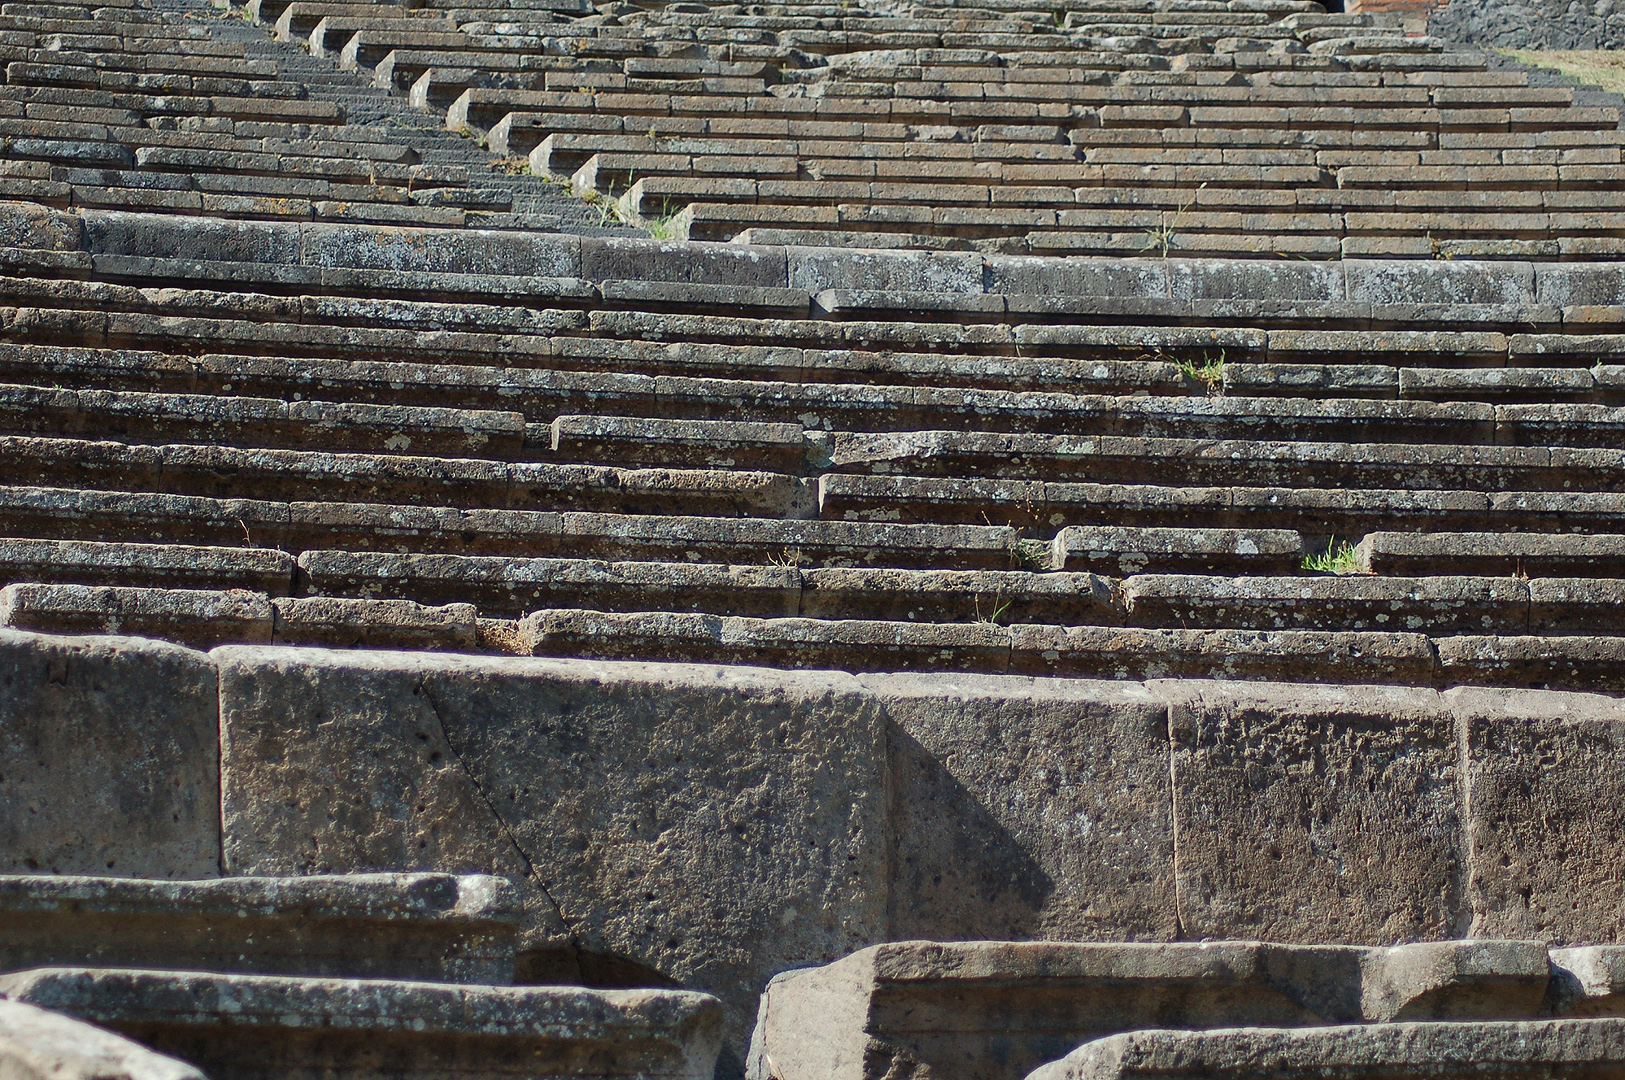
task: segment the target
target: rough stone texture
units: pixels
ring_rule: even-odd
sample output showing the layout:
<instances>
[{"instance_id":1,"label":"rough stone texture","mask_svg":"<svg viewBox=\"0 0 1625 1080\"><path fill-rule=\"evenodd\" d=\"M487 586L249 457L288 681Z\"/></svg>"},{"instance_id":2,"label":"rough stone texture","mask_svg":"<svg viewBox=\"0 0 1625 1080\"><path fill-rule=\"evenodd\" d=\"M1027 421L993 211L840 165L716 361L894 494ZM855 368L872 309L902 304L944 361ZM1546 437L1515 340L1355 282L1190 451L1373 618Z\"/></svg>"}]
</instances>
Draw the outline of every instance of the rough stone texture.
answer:
<instances>
[{"instance_id":1,"label":"rough stone texture","mask_svg":"<svg viewBox=\"0 0 1625 1080\"><path fill-rule=\"evenodd\" d=\"M180 882L63 875L0 877L0 970L67 964L115 967L214 970L287 975L376 977L502 984L513 981L520 908L512 885L500 878L480 875L372 874L278 878L238 877Z\"/></svg>"},{"instance_id":2,"label":"rough stone texture","mask_svg":"<svg viewBox=\"0 0 1625 1080\"><path fill-rule=\"evenodd\" d=\"M1472 933L1484 936L1528 936L1569 944L1611 943L1625 935L1625 886L1616 870L1617 839L1625 828L1625 702L1598 695L1546 691L1461 688L1444 694L1460 725L1466 769L1466 832L1471 854L1467 889L1472 911Z\"/></svg>"},{"instance_id":3,"label":"rough stone texture","mask_svg":"<svg viewBox=\"0 0 1625 1080\"><path fill-rule=\"evenodd\" d=\"M1170 703L1181 925L1185 935L1318 942L1376 943L1456 936L1464 860L1457 814L1457 753L1450 714L1434 691L1383 687L1153 682Z\"/></svg>"},{"instance_id":4,"label":"rough stone texture","mask_svg":"<svg viewBox=\"0 0 1625 1080\"><path fill-rule=\"evenodd\" d=\"M17 1001L0 1001L0 1072L10 1080L205 1080L203 1073L185 1061L159 1054L126 1038L48 1010Z\"/></svg>"},{"instance_id":5,"label":"rough stone texture","mask_svg":"<svg viewBox=\"0 0 1625 1080\"><path fill-rule=\"evenodd\" d=\"M873 1080L926 1077L984 1080L1015 1076L1087 1039L1147 1027L1289 1026L1417 1019L1522 1019L1540 1016L1548 985L1547 950L1538 942L1444 942L1377 948L1224 942L1148 944L917 941L879 945L823 967L783 973L770 983L763 997L747 1067L747 1080Z\"/></svg>"},{"instance_id":6,"label":"rough stone texture","mask_svg":"<svg viewBox=\"0 0 1625 1080\"><path fill-rule=\"evenodd\" d=\"M1450 40L1500 48L1551 50L1582 49L1616 49L1625 44L1625 8L1614 0L1587 0L1583 2L1535 2L1531 0L1454 0L1429 15L1428 33Z\"/></svg>"},{"instance_id":7,"label":"rough stone texture","mask_svg":"<svg viewBox=\"0 0 1625 1080\"><path fill-rule=\"evenodd\" d=\"M738 1054L756 994L771 974L794 964L832 959L885 935L886 815L885 741L879 711L848 675L763 673L751 669L237 648L216 650L222 673L223 789L227 866L235 872L268 873L426 868L504 872L527 881L529 945L613 955L730 1001Z\"/></svg>"},{"instance_id":8,"label":"rough stone texture","mask_svg":"<svg viewBox=\"0 0 1625 1080\"><path fill-rule=\"evenodd\" d=\"M126 638L87 637L61 638L0 629L0 759L7 763L0 775L0 870L11 873L77 873L156 878L205 878L219 874L218 759L215 668L207 656L174 645Z\"/></svg>"},{"instance_id":9,"label":"rough stone texture","mask_svg":"<svg viewBox=\"0 0 1625 1080\"><path fill-rule=\"evenodd\" d=\"M663 990L611 991L566 987L487 987L379 980L347 980L86 968L39 968L0 977L0 994L110 1026L139 1040L198 1061L213 1080L256 1080L317 1073L346 1080L423 1077L577 1076L710 1080L721 1041L723 1009L715 998L691 992Z\"/></svg>"},{"instance_id":10,"label":"rough stone texture","mask_svg":"<svg viewBox=\"0 0 1625 1080\"><path fill-rule=\"evenodd\" d=\"M1027 1080L1123 1080L1128 1077L1256 1077L1267 1068L1269 1075L1309 1074L1330 1079L1343 1077L1452 1078L1558 1074L1608 1078L1625 1075L1625 1022L1614 1020L1561 1020L1557 1021L1398 1024L1292 1030L1259 1028L1209 1032L1148 1030L1096 1040L1029 1074Z\"/></svg>"},{"instance_id":11,"label":"rough stone texture","mask_svg":"<svg viewBox=\"0 0 1625 1080\"><path fill-rule=\"evenodd\" d=\"M878 675L861 677L863 686L877 697L890 725L894 844L889 936L894 940L1035 937L1063 940L1162 939L1176 934L1171 796L1168 788L1166 708L1140 684L981 676Z\"/></svg>"}]
</instances>

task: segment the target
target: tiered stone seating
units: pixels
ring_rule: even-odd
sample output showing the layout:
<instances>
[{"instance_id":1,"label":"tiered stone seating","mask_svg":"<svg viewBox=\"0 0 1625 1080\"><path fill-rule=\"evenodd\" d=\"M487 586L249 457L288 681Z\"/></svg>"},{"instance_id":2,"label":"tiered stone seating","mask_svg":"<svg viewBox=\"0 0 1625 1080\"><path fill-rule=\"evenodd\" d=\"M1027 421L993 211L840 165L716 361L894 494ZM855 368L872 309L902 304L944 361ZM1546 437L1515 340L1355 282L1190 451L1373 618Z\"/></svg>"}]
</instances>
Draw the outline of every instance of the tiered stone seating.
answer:
<instances>
[{"instance_id":1,"label":"tiered stone seating","mask_svg":"<svg viewBox=\"0 0 1625 1080\"><path fill-rule=\"evenodd\" d=\"M334 22L311 28L325 6L277 23L284 37L308 31L313 50L329 49L425 108L446 109L447 128L481 135L488 145L663 236L770 243L974 249L1022 253L1239 255L1270 258L1612 256L1619 251L1608 193L1620 172L1619 110L1563 88L1532 88L1522 73L1486 69L1484 60L1422 36L1425 21L1388 14L1331 14L1304 0L914 6L907 13L800 3L749 6L631 5L585 14L565 3L464 10L445 0L416 13L387 5L334 8Z\"/></svg>"},{"instance_id":2,"label":"tiered stone seating","mask_svg":"<svg viewBox=\"0 0 1625 1080\"><path fill-rule=\"evenodd\" d=\"M275 275L277 293L232 291L244 264L200 261L216 234L153 217L85 212L82 251L44 251L76 223L39 208L21 216L20 275L0 283L10 321L0 358L7 542L0 619L20 629L152 633L199 645L238 641L451 648L674 659L727 658L872 669L913 663L1046 674L1357 673L1363 681L1616 685L1621 581L1588 554L1616 542L1621 418L1611 309L1563 302L1603 297L1614 277L1604 266L1373 263L1257 272L1201 261L1074 263L972 255L888 256L726 246L694 249L683 282L658 280L673 250L656 243L530 238L480 253L386 230L291 234L245 224L229 235L242 252L304 251L251 272ZM127 254L141 249L183 257L195 289L141 289L179 264ZM466 251L467 269L546 270L547 278L427 273ZM132 284L50 278L78 256ZM367 298L408 279L438 300Z\"/></svg>"},{"instance_id":3,"label":"tiered stone seating","mask_svg":"<svg viewBox=\"0 0 1625 1080\"><path fill-rule=\"evenodd\" d=\"M916 1075L1014 1079L1207 1069L1439 1077L1475 1038L1474 1073L1616 1072L1622 972L1618 916L1619 702L1567 690L1625 692L1625 310L1611 190L1621 166L1617 107L1592 91L1541 87L1395 19L1327 13L1305 0L983 0L976 6L606 4L529 0L488 7L256 0L244 12L122 5L0 5L10 108L0 185L0 863L27 876L0 880L0 995L95 1020L230 1080L310 1075L739 1076L750 1007L771 975L752 1080ZM1060 944L922 945L922 938L1055 938Z\"/></svg>"},{"instance_id":4,"label":"tiered stone seating","mask_svg":"<svg viewBox=\"0 0 1625 1080\"><path fill-rule=\"evenodd\" d=\"M709 1077L720 1043L720 1004L706 995L677 991L513 986L520 904L509 882L484 875L377 874L277 879L249 877L180 882L84 877L1 877L0 993L13 1002L35 1005L90 1021L202 1066L210 1077L282 1076L315 1070L331 1076L374 1076L382 1061L403 1075L499 1075L517 1067L535 1076Z\"/></svg>"}]
</instances>

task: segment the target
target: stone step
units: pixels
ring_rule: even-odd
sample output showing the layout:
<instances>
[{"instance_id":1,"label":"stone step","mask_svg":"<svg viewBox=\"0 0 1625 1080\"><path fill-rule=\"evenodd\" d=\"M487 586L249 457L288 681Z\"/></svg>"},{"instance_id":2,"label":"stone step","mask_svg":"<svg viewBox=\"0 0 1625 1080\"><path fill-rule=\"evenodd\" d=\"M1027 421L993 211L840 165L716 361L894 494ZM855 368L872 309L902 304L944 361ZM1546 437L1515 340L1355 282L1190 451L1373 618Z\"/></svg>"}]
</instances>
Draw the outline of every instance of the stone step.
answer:
<instances>
[{"instance_id":1,"label":"stone step","mask_svg":"<svg viewBox=\"0 0 1625 1080\"><path fill-rule=\"evenodd\" d=\"M494 1076L515 1071L538 1077L646 1077L664 1080L705 1080L711 1076L722 1038L722 1003L704 994L669 990L591 990L582 988L481 986L364 979L345 980L84 967L46 967L0 976L0 991L12 1000L54 1009L127 1034L162 1051L182 1052L217 1080L252 1080L317 1071L336 1077L372 1075L382 1059L403 1077Z\"/></svg>"},{"instance_id":2,"label":"stone step","mask_svg":"<svg viewBox=\"0 0 1625 1080\"><path fill-rule=\"evenodd\" d=\"M1374 533L1363 538L1353 549L1356 568L1367 573L1409 576L1428 574L1490 574L1523 577L1625 577L1625 537L1614 535L1554 535L1465 532L1434 532L1430 533Z\"/></svg>"},{"instance_id":3,"label":"stone step","mask_svg":"<svg viewBox=\"0 0 1625 1080\"><path fill-rule=\"evenodd\" d=\"M1458 684L1582 686L1591 689L1625 685L1609 668L1625 651L1625 639L1602 637L1473 636L1429 638L1414 632L1334 632L1291 630L1185 630L976 622L952 624L855 620L767 619L661 612L608 613L574 609L533 612L515 628L525 649L535 654L605 659L745 662L796 668L832 668L851 671L960 671L1115 679L1177 677L1248 679L1302 679L1431 685L1440 680Z\"/></svg>"},{"instance_id":4,"label":"stone step","mask_svg":"<svg viewBox=\"0 0 1625 1080\"><path fill-rule=\"evenodd\" d=\"M1605 1078L1625 1073L1625 1023L1617 1019L1376 1025L1287 1031L1264 1028L1219 1032L1145 1030L1084 1044L1071 1053L1028 1074L1030 1080L1104 1080L1108 1078L1254 1075L1258 1056L1267 1055L1281 1075L1313 1075L1330 1078L1365 1076L1377 1072L1397 1078L1449 1075L1466 1078L1523 1073L1581 1072Z\"/></svg>"},{"instance_id":5,"label":"stone step","mask_svg":"<svg viewBox=\"0 0 1625 1080\"><path fill-rule=\"evenodd\" d=\"M43 633L125 635L159 638L205 650L223 644L256 643L357 648L473 650L478 642L477 611L467 602L429 608L409 601L319 597L272 597L243 590L230 591L23 583L0 588L0 625Z\"/></svg>"},{"instance_id":6,"label":"stone step","mask_svg":"<svg viewBox=\"0 0 1625 1080\"><path fill-rule=\"evenodd\" d=\"M824 566L912 567L926 565L944 569L1003 569L1044 564L1042 545L1023 545L1019 531L1006 526L942 525L731 518L671 517L638 514L554 513L518 510L467 510L427 506L214 499L194 496L0 485L0 502L9 528L23 538L274 546L289 550L392 550L401 552L542 557L559 553L615 561L706 562Z\"/></svg>"},{"instance_id":7,"label":"stone step","mask_svg":"<svg viewBox=\"0 0 1625 1080\"><path fill-rule=\"evenodd\" d=\"M907 942L870 947L831 964L780 974L765 989L746 1073L749 1080L869 1080L883 1076L1016 1077L1090 1039L1161 1024L1197 1028L1279 1028L1333 1024L1386 1024L1393 1020L1522 1019L1539 1015L1548 983L1547 949L1538 941L1446 942L1378 948L1225 942L1193 944L1089 944L1022 942Z\"/></svg>"},{"instance_id":8,"label":"stone step","mask_svg":"<svg viewBox=\"0 0 1625 1080\"><path fill-rule=\"evenodd\" d=\"M518 898L509 882L489 875L408 874L315 875L291 878L231 877L200 881L170 881L74 876L0 876L0 970L81 965L151 969L170 968L300 976L412 979L500 985L513 981L520 913Z\"/></svg>"},{"instance_id":9,"label":"stone step","mask_svg":"<svg viewBox=\"0 0 1625 1080\"><path fill-rule=\"evenodd\" d=\"M1416 630L1434 634L1563 635L1586 634L1618 635L1625 631L1619 609L1625 598L1625 584L1616 579L1475 577L1461 575L1429 577L1368 577L1356 574L1304 578L1155 575L1132 576L1121 583L1120 594L1129 625L1156 627L1333 630Z\"/></svg>"}]
</instances>

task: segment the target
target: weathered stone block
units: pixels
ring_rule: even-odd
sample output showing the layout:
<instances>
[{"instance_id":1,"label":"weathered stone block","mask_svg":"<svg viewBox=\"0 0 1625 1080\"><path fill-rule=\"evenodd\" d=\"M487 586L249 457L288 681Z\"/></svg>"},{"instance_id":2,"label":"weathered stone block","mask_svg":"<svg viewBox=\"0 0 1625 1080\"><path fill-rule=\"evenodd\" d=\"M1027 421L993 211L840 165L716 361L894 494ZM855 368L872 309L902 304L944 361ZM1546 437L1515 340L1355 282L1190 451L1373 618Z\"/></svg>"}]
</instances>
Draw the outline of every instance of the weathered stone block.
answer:
<instances>
[{"instance_id":1,"label":"weathered stone block","mask_svg":"<svg viewBox=\"0 0 1625 1080\"><path fill-rule=\"evenodd\" d=\"M469 273L564 278L581 277L580 238L568 235L525 232L401 228L334 224L313 224L302 227L300 262L309 266L443 273Z\"/></svg>"},{"instance_id":2,"label":"weathered stone block","mask_svg":"<svg viewBox=\"0 0 1625 1080\"><path fill-rule=\"evenodd\" d=\"M581 241L582 277L594 281L614 279L649 280L781 289L786 284L786 261L784 248L747 245L663 242L640 237L585 238Z\"/></svg>"},{"instance_id":3,"label":"weathered stone block","mask_svg":"<svg viewBox=\"0 0 1625 1080\"><path fill-rule=\"evenodd\" d=\"M0 204L0 246L55 251L79 251L83 243L82 219L74 214L31 203L5 202Z\"/></svg>"},{"instance_id":4,"label":"weathered stone block","mask_svg":"<svg viewBox=\"0 0 1625 1080\"><path fill-rule=\"evenodd\" d=\"M1268 1025L1274 1027L1415 1019L1521 1019L1539 1016L1547 986L1547 953L1540 942L1440 942L1384 948L1286 945L1239 941L1168 944L910 941L876 946L826 966L783 973L772 981L764 994L747 1066L747 1080L873 1080L928 1077L986 1080L1015 1076L1085 1039L1159 1025L1198 1028Z\"/></svg>"},{"instance_id":5,"label":"weathered stone block","mask_svg":"<svg viewBox=\"0 0 1625 1080\"><path fill-rule=\"evenodd\" d=\"M303 979L294 977L86 968L39 968L0 976L0 994L105 1025L155 1047L199 1062L212 1080L265 1080L293 1075L320 1075L356 1080L458 1076L470 1078L512 1076L710 1080L722 1035L722 1007L709 995L671 990L595 990L572 987L492 987L378 980Z\"/></svg>"},{"instance_id":6,"label":"weathered stone block","mask_svg":"<svg viewBox=\"0 0 1625 1080\"><path fill-rule=\"evenodd\" d=\"M1625 885L1617 871L1619 837L1625 832L1625 702L1599 695L1532 690L1459 688L1443 695L1460 724L1466 761L1466 827L1471 858L1466 885L1472 916L1471 933L1482 936L1526 936L1573 944L1612 943L1625 936Z\"/></svg>"},{"instance_id":7,"label":"weathered stone block","mask_svg":"<svg viewBox=\"0 0 1625 1080\"><path fill-rule=\"evenodd\" d=\"M205 1080L203 1074L190 1064L158 1053L127 1039L78 1020L20 1002L0 1000L0 1073L16 1080Z\"/></svg>"},{"instance_id":8,"label":"weathered stone block","mask_svg":"<svg viewBox=\"0 0 1625 1080\"><path fill-rule=\"evenodd\" d=\"M308 976L378 977L499 984L513 981L520 908L512 885L500 877L421 874L314 875L288 878L230 877L198 881L162 881L81 876L0 876L0 970L60 965L209 970Z\"/></svg>"},{"instance_id":9,"label":"weathered stone block","mask_svg":"<svg viewBox=\"0 0 1625 1080\"><path fill-rule=\"evenodd\" d=\"M892 939L1037 938L1072 940L1167 938L1177 933L1173 886L1173 806L1168 784L1166 706L1139 684L987 676L874 675L860 680L878 699L890 724L894 845L889 935Z\"/></svg>"},{"instance_id":10,"label":"weathered stone block","mask_svg":"<svg viewBox=\"0 0 1625 1080\"><path fill-rule=\"evenodd\" d=\"M788 252L788 286L815 294L830 289L925 292L980 293L984 291L982 257L974 253L859 251L838 249L790 248Z\"/></svg>"},{"instance_id":11,"label":"weathered stone block","mask_svg":"<svg viewBox=\"0 0 1625 1080\"><path fill-rule=\"evenodd\" d=\"M0 870L7 872L85 873L162 878L203 878L219 874L218 764L215 669L207 656L177 646L136 639L100 637L63 638L0 629L0 759L8 763L0 776Z\"/></svg>"},{"instance_id":12,"label":"weathered stone block","mask_svg":"<svg viewBox=\"0 0 1625 1080\"><path fill-rule=\"evenodd\" d=\"M879 711L850 676L719 667L236 648L216 650L222 672L223 794L227 865L235 872L266 873L412 868L506 872L523 880L530 897L528 944L617 956L730 1001L741 1037L759 990L771 974L794 964L831 959L884 936L887 813L884 738Z\"/></svg>"},{"instance_id":13,"label":"weathered stone block","mask_svg":"<svg viewBox=\"0 0 1625 1080\"><path fill-rule=\"evenodd\" d=\"M297 264L300 260L300 229L296 224L233 220L218 218L95 210L87 210L82 213L86 248L94 255L121 255L160 258L279 264Z\"/></svg>"},{"instance_id":14,"label":"weathered stone block","mask_svg":"<svg viewBox=\"0 0 1625 1080\"><path fill-rule=\"evenodd\" d=\"M1128 1077L1257 1077L1266 1066L1271 1075L1311 1075L1332 1080L1378 1075L1395 1078L1457 1078L1580 1074L1598 1078L1625 1076L1625 1023L1618 1020L1408 1023L1287 1030L1258 1028L1212 1031L1147 1030L1096 1040L1029 1074L1028 1080L1121 1080Z\"/></svg>"},{"instance_id":15,"label":"weathered stone block","mask_svg":"<svg viewBox=\"0 0 1625 1080\"><path fill-rule=\"evenodd\" d=\"M1373 943L1456 935L1463 862L1457 806L1457 756L1450 712L1432 690L1368 686L1255 685L1189 681L1152 683L1170 704L1178 851L1180 919L1184 934L1201 937L1253 937L1287 941Z\"/></svg>"}]
</instances>

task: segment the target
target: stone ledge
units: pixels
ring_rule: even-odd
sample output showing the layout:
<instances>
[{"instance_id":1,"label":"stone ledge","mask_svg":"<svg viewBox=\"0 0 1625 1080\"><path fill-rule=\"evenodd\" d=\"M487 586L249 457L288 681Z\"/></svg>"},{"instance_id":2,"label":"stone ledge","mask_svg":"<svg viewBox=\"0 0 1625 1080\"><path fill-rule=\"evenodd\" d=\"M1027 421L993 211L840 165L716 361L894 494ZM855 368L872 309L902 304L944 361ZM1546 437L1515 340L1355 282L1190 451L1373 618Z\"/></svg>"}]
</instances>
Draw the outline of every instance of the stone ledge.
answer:
<instances>
[{"instance_id":1,"label":"stone ledge","mask_svg":"<svg viewBox=\"0 0 1625 1080\"><path fill-rule=\"evenodd\" d=\"M135 273L147 259L152 270L169 269L175 260L199 262L233 261L305 279L310 270L508 276L547 279L677 282L692 285L860 296L878 291L928 294L1029 296L1086 295L1173 302L1294 300L1332 303L1608 306L1625 302L1625 268L1618 263L1353 259L1321 263L1210 259L1010 256L582 237L574 234L244 221L106 210L60 211L31 203L0 203L0 236L10 247L131 261L106 265ZM787 304L787 295L778 292L754 295L757 303Z\"/></svg>"},{"instance_id":2,"label":"stone ledge","mask_svg":"<svg viewBox=\"0 0 1625 1080\"><path fill-rule=\"evenodd\" d=\"M309 979L275 976L64 967L34 969L0 976L0 994L115 1028L160 1048L181 1046L217 1080L238 1080L319 1071L328 1076L372 1077L382 1057L399 1077L502 1077L518 1071L552 1077L627 1077L642 1080L710 1080L721 1041L722 1005L709 995L673 990L598 990L570 987L501 987L352 979Z\"/></svg>"}]
</instances>

